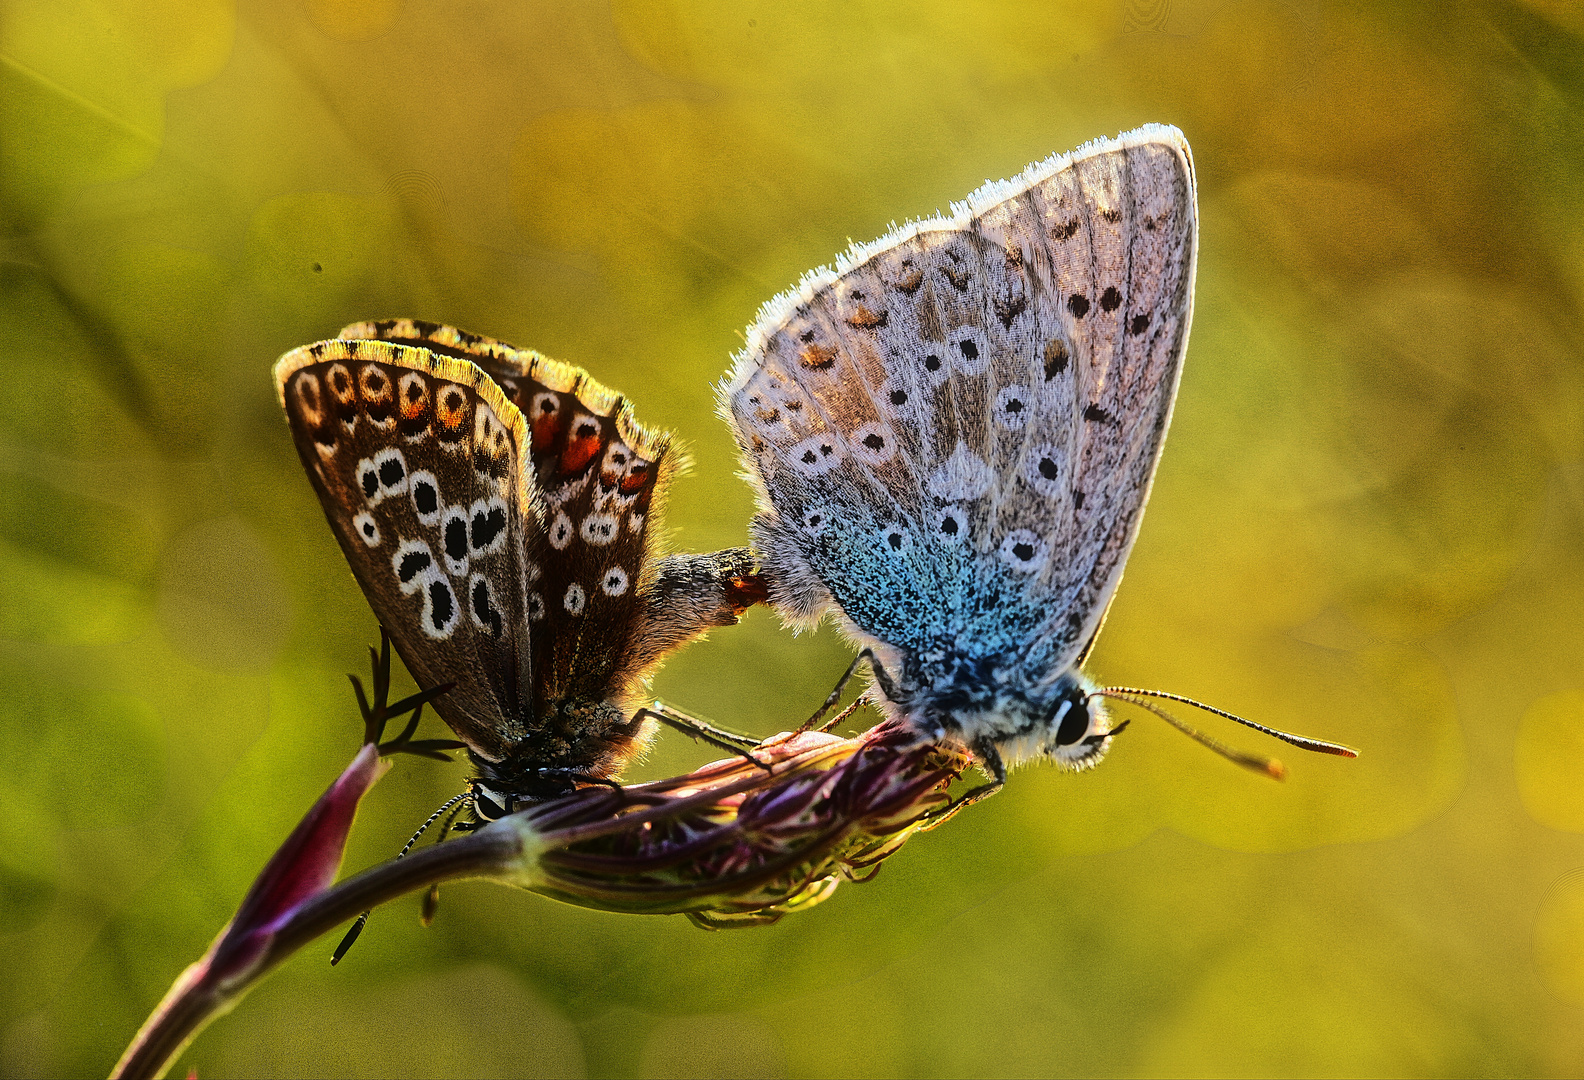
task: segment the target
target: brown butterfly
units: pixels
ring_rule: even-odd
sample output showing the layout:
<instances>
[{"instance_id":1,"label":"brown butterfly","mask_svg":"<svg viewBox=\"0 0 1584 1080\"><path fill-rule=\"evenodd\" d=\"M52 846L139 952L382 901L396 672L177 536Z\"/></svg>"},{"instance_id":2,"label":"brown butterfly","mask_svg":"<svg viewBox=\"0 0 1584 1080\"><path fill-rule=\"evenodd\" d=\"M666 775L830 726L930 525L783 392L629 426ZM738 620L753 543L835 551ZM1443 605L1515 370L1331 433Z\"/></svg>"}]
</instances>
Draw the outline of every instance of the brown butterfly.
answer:
<instances>
[{"instance_id":1,"label":"brown butterfly","mask_svg":"<svg viewBox=\"0 0 1584 1080\"><path fill-rule=\"evenodd\" d=\"M497 341L429 323L395 320L350 325L338 337L289 352L275 366L277 390L303 463L355 576L412 674L423 685L455 684L434 706L465 744L480 775L471 786L473 809L485 821L588 782L609 782L652 735L653 720L632 705L663 655L714 627L728 625L765 596L747 549L661 557L655 537L667 487L683 459L668 434L640 427L622 398L579 369Z\"/></svg>"}]
</instances>

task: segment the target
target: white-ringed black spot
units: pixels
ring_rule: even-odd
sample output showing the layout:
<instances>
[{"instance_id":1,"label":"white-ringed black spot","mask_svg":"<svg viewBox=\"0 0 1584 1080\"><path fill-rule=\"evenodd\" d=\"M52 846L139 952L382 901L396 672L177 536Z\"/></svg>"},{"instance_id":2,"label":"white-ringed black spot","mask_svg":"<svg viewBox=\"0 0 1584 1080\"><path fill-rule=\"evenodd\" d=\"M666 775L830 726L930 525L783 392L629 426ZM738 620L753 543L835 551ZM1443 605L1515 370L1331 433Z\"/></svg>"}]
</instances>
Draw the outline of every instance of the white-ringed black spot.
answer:
<instances>
[{"instance_id":1,"label":"white-ringed black spot","mask_svg":"<svg viewBox=\"0 0 1584 1080\"><path fill-rule=\"evenodd\" d=\"M433 559L427 544L421 541L409 540L402 543L393 557L392 566L402 591L409 594L415 591L429 574L433 564Z\"/></svg>"},{"instance_id":2,"label":"white-ringed black spot","mask_svg":"<svg viewBox=\"0 0 1584 1080\"><path fill-rule=\"evenodd\" d=\"M1047 546L1044 540L1031 530L1019 529L1008 533L999 547L999 554L1004 563L1019 572L1032 573L1042 568L1046 560Z\"/></svg>"},{"instance_id":3,"label":"white-ringed black spot","mask_svg":"<svg viewBox=\"0 0 1584 1080\"><path fill-rule=\"evenodd\" d=\"M1030 414L1029 394L1026 388L1013 385L1004 387L998 392L994 409L995 419L1002 428L1009 430L1019 430L1024 427Z\"/></svg>"},{"instance_id":4,"label":"white-ringed black spot","mask_svg":"<svg viewBox=\"0 0 1584 1080\"><path fill-rule=\"evenodd\" d=\"M1023 463L1023 477L1034 490L1047 497L1065 497L1068 489L1070 470L1066 448L1048 444L1041 446L1030 447Z\"/></svg>"},{"instance_id":5,"label":"white-ringed black spot","mask_svg":"<svg viewBox=\"0 0 1584 1080\"><path fill-rule=\"evenodd\" d=\"M379 479L378 472L371 462L366 460L359 465L359 484L366 498L371 501L376 501L379 494Z\"/></svg>"},{"instance_id":6,"label":"white-ringed black spot","mask_svg":"<svg viewBox=\"0 0 1584 1080\"><path fill-rule=\"evenodd\" d=\"M580 585L574 583L568 586L563 598L563 605L568 614L579 615L583 612L586 602L586 594Z\"/></svg>"},{"instance_id":7,"label":"white-ringed black spot","mask_svg":"<svg viewBox=\"0 0 1584 1080\"><path fill-rule=\"evenodd\" d=\"M982 327L971 325L965 325L951 331L951 340L956 343L957 355L954 360L954 367L959 371L966 374L980 374L986 369L991 350L989 341Z\"/></svg>"},{"instance_id":8,"label":"white-ringed black spot","mask_svg":"<svg viewBox=\"0 0 1584 1080\"><path fill-rule=\"evenodd\" d=\"M366 512L357 514L354 520L354 529L365 544L369 547L377 547L381 540L380 531L372 515Z\"/></svg>"},{"instance_id":9,"label":"white-ringed black spot","mask_svg":"<svg viewBox=\"0 0 1584 1080\"><path fill-rule=\"evenodd\" d=\"M790 447L787 454L797 471L807 476L823 474L839 464L844 456L834 434L812 436Z\"/></svg>"},{"instance_id":10,"label":"white-ringed black spot","mask_svg":"<svg viewBox=\"0 0 1584 1080\"><path fill-rule=\"evenodd\" d=\"M584 518L580 528L580 534L585 542L597 546L604 546L610 544L618 533L620 521L616 515L600 513L591 513Z\"/></svg>"},{"instance_id":11,"label":"white-ringed black spot","mask_svg":"<svg viewBox=\"0 0 1584 1080\"><path fill-rule=\"evenodd\" d=\"M470 579L469 588L471 614L475 625L493 637L500 637L503 627L503 618L494 602L488 580L482 574L474 573Z\"/></svg>"},{"instance_id":12,"label":"white-ringed black spot","mask_svg":"<svg viewBox=\"0 0 1584 1080\"><path fill-rule=\"evenodd\" d=\"M878 532L877 537L882 552L889 557L902 557L912 550L912 536L906 524L900 521L882 525Z\"/></svg>"},{"instance_id":13,"label":"white-ringed black spot","mask_svg":"<svg viewBox=\"0 0 1584 1080\"><path fill-rule=\"evenodd\" d=\"M538 621L544 618L546 611L543 597L537 592L530 592L527 596L527 606L529 621Z\"/></svg>"},{"instance_id":14,"label":"white-ringed black spot","mask_svg":"<svg viewBox=\"0 0 1584 1080\"><path fill-rule=\"evenodd\" d=\"M429 580L425 596L425 607L424 630L428 636L439 638L449 637L455 626L459 616L456 606L454 595L449 585L444 579L437 577Z\"/></svg>"},{"instance_id":15,"label":"white-ringed black spot","mask_svg":"<svg viewBox=\"0 0 1584 1080\"><path fill-rule=\"evenodd\" d=\"M906 405L909 399L905 390L897 389L890 392L890 400L893 406L900 408Z\"/></svg>"},{"instance_id":16,"label":"white-ringed black spot","mask_svg":"<svg viewBox=\"0 0 1584 1080\"><path fill-rule=\"evenodd\" d=\"M443 549L452 573L462 573L466 570L469 551L468 523L465 513L454 510L446 515L442 529Z\"/></svg>"},{"instance_id":17,"label":"white-ringed black spot","mask_svg":"<svg viewBox=\"0 0 1584 1080\"><path fill-rule=\"evenodd\" d=\"M431 472L417 471L410 476L410 489L415 513L419 521L427 525L432 525L437 522L441 505L437 480Z\"/></svg>"},{"instance_id":18,"label":"white-ringed black spot","mask_svg":"<svg viewBox=\"0 0 1584 1080\"><path fill-rule=\"evenodd\" d=\"M958 546L966 539L968 531L968 518L960 506L948 505L938 509L935 514L934 525L934 536L938 542L950 546Z\"/></svg>"},{"instance_id":19,"label":"white-ringed black spot","mask_svg":"<svg viewBox=\"0 0 1584 1080\"><path fill-rule=\"evenodd\" d=\"M498 541L505 532L507 525L507 516L504 504L496 497L486 502L480 500L475 502L471 508L471 547L476 554L491 551L499 547Z\"/></svg>"},{"instance_id":20,"label":"white-ringed black spot","mask_svg":"<svg viewBox=\"0 0 1584 1080\"><path fill-rule=\"evenodd\" d=\"M404 466L400 458L393 458L385 461L381 464L379 471L381 484L386 487L396 487L406 475Z\"/></svg>"},{"instance_id":21,"label":"white-ringed black spot","mask_svg":"<svg viewBox=\"0 0 1584 1080\"><path fill-rule=\"evenodd\" d=\"M942 362L939 356L932 354L926 356L924 363L926 370L933 373L939 370L942 366Z\"/></svg>"},{"instance_id":22,"label":"white-ringed black spot","mask_svg":"<svg viewBox=\"0 0 1584 1080\"><path fill-rule=\"evenodd\" d=\"M373 456L372 465L377 474L380 498L402 493L408 491L408 477L406 465L401 450L394 448L386 448ZM368 487L368 477L360 472L360 478L366 494Z\"/></svg>"},{"instance_id":23,"label":"white-ringed black spot","mask_svg":"<svg viewBox=\"0 0 1584 1080\"><path fill-rule=\"evenodd\" d=\"M882 423L875 422L863 425L848 436L849 442L855 456L866 463L877 466L889 460L894 455L894 438L890 429Z\"/></svg>"},{"instance_id":24,"label":"white-ringed black spot","mask_svg":"<svg viewBox=\"0 0 1584 1080\"><path fill-rule=\"evenodd\" d=\"M600 582L602 590L607 596L616 597L625 593L629 584L628 574L619 566L609 568Z\"/></svg>"},{"instance_id":25,"label":"white-ringed black spot","mask_svg":"<svg viewBox=\"0 0 1584 1080\"><path fill-rule=\"evenodd\" d=\"M562 510L552 522L549 531L549 539L553 548L557 550L564 550L568 545L575 534L575 530L569 517Z\"/></svg>"}]
</instances>

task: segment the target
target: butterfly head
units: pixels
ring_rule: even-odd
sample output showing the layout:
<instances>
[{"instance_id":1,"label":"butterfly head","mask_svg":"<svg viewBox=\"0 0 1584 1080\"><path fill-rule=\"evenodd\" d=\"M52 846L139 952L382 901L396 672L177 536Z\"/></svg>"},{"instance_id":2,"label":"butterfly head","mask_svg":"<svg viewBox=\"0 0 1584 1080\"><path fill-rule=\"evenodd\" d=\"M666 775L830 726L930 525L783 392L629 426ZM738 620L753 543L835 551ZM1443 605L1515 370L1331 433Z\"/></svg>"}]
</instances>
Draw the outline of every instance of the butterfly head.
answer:
<instances>
[{"instance_id":1,"label":"butterfly head","mask_svg":"<svg viewBox=\"0 0 1584 1080\"><path fill-rule=\"evenodd\" d=\"M960 684L944 693L925 694L920 712L929 717L924 726L934 728L939 735L950 733L970 745L984 740L993 744L1007 766L1049 760L1064 769L1077 771L1090 768L1101 760L1121 726L1114 724L1100 697L1095 694L1097 687L1075 670L1062 675L1051 692L1040 693L1018 687L1015 680L1004 677L992 682L979 682L977 694Z\"/></svg>"}]
</instances>

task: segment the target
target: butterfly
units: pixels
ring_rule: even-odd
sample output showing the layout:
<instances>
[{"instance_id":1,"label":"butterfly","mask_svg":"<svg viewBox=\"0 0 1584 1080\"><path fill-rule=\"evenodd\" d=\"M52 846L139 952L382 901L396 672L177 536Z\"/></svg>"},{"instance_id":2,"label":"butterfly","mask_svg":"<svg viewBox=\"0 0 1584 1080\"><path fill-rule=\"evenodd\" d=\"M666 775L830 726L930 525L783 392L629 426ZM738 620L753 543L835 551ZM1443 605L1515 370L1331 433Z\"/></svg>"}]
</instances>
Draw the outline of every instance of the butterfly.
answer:
<instances>
[{"instance_id":1,"label":"butterfly","mask_svg":"<svg viewBox=\"0 0 1584 1080\"><path fill-rule=\"evenodd\" d=\"M422 321L394 320L350 325L338 338L292 350L275 365L277 389L296 447L356 579L419 685L455 684L434 706L465 745L480 775L471 785L472 806L480 821L501 817L522 802L554 797L582 783L610 781L652 736L653 719L632 702L664 655L711 628L731 624L764 594L747 549L661 556L656 539L667 487L684 458L667 434L642 428L623 399L579 369L491 339Z\"/></svg>"},{"instance_id":2,"label":"butterfly","mask_svg":"<svg viewBox=\"0 0 1584 1080\"><path fill-rule=\"evenodd\" d=\"M1098 686L1081 673L1134 544L1169 424L1189 334L1197 245L1196 185L1191 149L1177 128L1153 124L1035 164L1014 180L987 184L946 217L916 222L848 253L763 306L720 396L759 498L752 533L774 605L788 623L811 626L830 612L869 662L884 710L928 738L967 744L999 788L1010 765L1041 758L1076 771L1098 763L1117 732L1099 698L1116 696L1159 712L1138 697L1176 695ZM1232 717L1311 750L1323 745Z\"/></svg>"}]
</instances>

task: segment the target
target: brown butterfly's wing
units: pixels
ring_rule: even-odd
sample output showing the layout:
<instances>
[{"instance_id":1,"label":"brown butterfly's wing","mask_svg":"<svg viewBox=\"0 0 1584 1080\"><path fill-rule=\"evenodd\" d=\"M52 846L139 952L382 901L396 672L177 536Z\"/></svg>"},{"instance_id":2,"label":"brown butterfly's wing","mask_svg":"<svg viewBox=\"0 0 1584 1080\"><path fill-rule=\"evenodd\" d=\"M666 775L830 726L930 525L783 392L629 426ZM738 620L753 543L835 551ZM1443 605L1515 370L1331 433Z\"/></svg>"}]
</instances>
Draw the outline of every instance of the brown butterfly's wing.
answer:
<instances>
[{"instance_id":1,"label":"brown butterfly's wing","mask_svg":"<svg viewBox=\"0 0 1584 1080\"><path fill-rule=\"evenodd\" d=\"M544 574L529 586L529 617L551 624L545 633L536 621L533 645L537 715L552 718L563 703L616 701L624 705L663 654L713 627L733 623L745 608L765 598L745 548L703 556L660 556L656 539L665 490L683 458L667 434L643 429L621 397L580 369L507 344L440 325L412 320L388 320L347 326L341 336L407 343L471 361L488 373L526 418L533 468L544 509L544 530L530 556Z\"/></svg>"},{"instance_id":2,"label":"brown butterfly's wing","mask_svg":"<svg viewBox=\"0 0 1584 1080\"><path fill-rule=\"evenodd\" d=\"M301 348L282 357L275 370L277 389L299 454L355 576L414 678L425 687L451 682L456 686L433 703L437 712L480 757L497 762L530 733L532 678L529 584L540 573L528 554L544 536L536 487L524 460L529 433L521 413L477 366L427 350L379 341L336 340Z\"/></svg>"}]
</instances>

